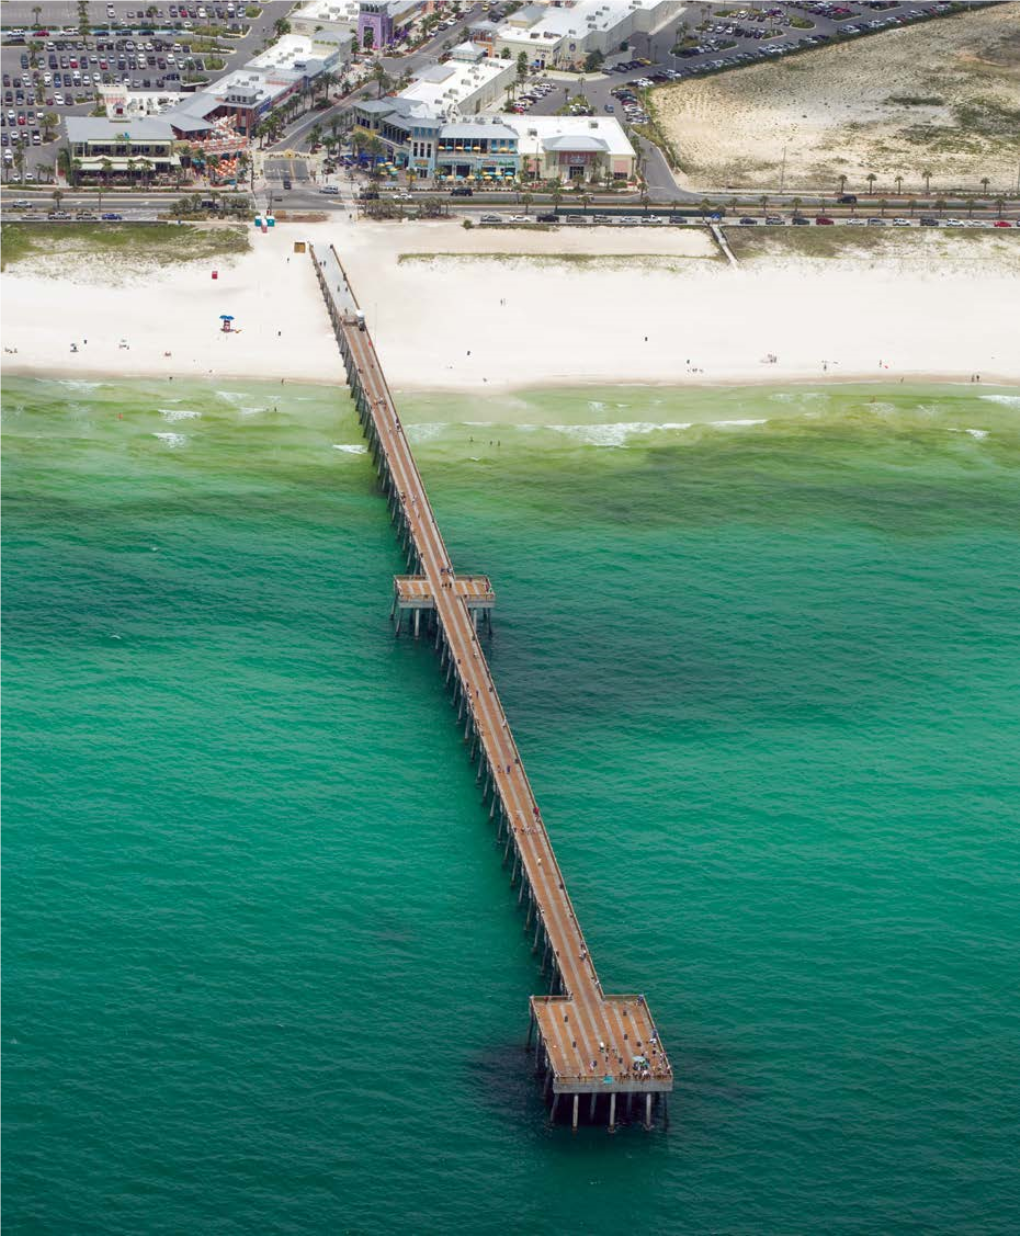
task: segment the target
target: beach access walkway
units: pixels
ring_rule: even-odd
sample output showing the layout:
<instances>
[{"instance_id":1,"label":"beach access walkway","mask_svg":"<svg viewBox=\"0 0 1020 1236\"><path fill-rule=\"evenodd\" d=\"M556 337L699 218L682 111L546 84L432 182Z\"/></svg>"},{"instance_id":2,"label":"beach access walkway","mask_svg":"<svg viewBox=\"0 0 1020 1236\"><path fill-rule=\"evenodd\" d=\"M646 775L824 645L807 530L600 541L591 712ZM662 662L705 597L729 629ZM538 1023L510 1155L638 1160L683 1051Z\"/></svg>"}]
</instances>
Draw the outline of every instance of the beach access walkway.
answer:
<instances>
[{"instance_id":1,"label":"beach access walkway","mask_svg":"<svg viewBox=\"0 0 1020 1236\"><path fill-rule=\"evenodd\" d=\"M635 1115L651 1128L656 1108L667 1122L666 1094L674 1088L670 1063L643 995L605 995L600 982L480 641L479 624L490 625L495 596L487 577L456 575L361 311L336 252L308 247L346 366L348 381L411 574L395 577L393 608L398 634L405 615L417 636L426 634L435 647L477 770L477 779L523 911L534 954L541 953L543 972L549 974L549 992L531 997L528 1047L536 1040L536 1065L554 1121L558 1113L572 1123L604 1121L612 1131L620 1120Z\"/></svg>"}]
</instances>

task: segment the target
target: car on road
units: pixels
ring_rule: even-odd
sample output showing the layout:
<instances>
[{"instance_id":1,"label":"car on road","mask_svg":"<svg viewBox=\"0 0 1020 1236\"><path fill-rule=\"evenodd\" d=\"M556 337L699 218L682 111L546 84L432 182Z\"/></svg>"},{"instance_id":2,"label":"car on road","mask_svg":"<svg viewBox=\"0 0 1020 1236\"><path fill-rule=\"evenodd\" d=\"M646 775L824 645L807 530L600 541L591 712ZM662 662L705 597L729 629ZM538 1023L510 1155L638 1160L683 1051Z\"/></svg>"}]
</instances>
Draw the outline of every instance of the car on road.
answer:
<instances>
[{"instance_id":1,"label":"car on road","mask_svg":"<svg viewBox=\"0 0 1020 1236\"><path fill-rule=\"evenodd\" d=\"M939 221L936 217L930 216L922 216L919 221L921 226L934 227L939 227Z\"/></svg>"},{"instance_id":2,"label":"car on road","mask_svg":"<svg viewBox=\"0 0 1020 1236\"><path fill-rule=\"evenodd\" d=\"M799 226L809 225L811 220L806 217L794 215L791 219L791 224Z\"/></svg>"},{"instance_id":3,"label":"car on road","mask_svg":"<svg viewBox=\"0 0 1020 1236\"><path fill-rule=\"evenodd\" d=\"M993 226L997 228L1009 228L1013 226L1009 220L1000 219L993 222Z\"/></svg>"},{"instance_id":4,"label":"car on road","mask_svg":"<svg viewBox=\"0 0 1020 1236\"><path fill-rule=\"evenodd\" d=\"M911 222L909 219L898 217L899 218L894 218L892 222L893 226L911 226Z\"/></svg>"},{"instance_id":5,"label":"car on road","mask_svg":"<svg viewBox=\"0 0 1020 1236\"><path fill-rule=\"evenodd\" d=\"M828 216L820 215L815 218L816 225L834 225L834 219Z\"/></svg>"},{"instance_id":6,"label":"car on road","mask_svg":"<svg viewBox=\"0 0 1020 1236\"><path fill-rule=\"evenodd\" d=\"M481 216L480 222L484 224L498 224L503 222L501 215L487 214Z\"/></svg>"},{"instance_id":7,"label":"car on road","mask_svg":"<svg viewBox=\"0 0 1020 1236\"><path fill-rule=\"evenodd\" d=\"M100 217L102 221L122 221L123 217L121 214L113 212L103 212Z\"/></svg>"},{"instance_id":8,"label":"car on road","mask_svg":"<svg viewBox=\"0 0 1020 1236\"><path fill-rule=\"evenodd\" d=\"M749 216L745 216L740 218L739 223L742 225L757 225L757 219Z\"/></svg>"},{"instance_id":9,"label":"car on road","mask_svg":"<svg viewBox=\"0 0 1020 1236\"><path fill-rule=\"evenodd\" d=\"M765 223L771 225L784 225L785 221L782 215L766 215L765 219Z\"/></svg>"},{"instance_id":10,"label":"car on road","mask_svg":"<svg viewBox=\"0 0 1020 1236\"><path fill-rule=\"evenodd\" d=\"M334 185L328 185L320 187L319 194L334 195L339 195L340 191L339 187Z\"/></svg>"},{"instance_id":11,"label":"car on road","mask_svg":"<svg viewBox=\"0 0 1020 1236\"><path fill-rule=\"evenodd\" d=\"M837 198L837 204L844 205L857 205L858 200L857 196L852 194L843 194Z\"/></svg>"},{"instance_id":12,"label":"car on road","mask_svg":"<svg viewBox=\"0 0 1020 1236\"><path fill-rule=\"evenodd\" d=\"M473 189L468 186L458 186L451 189L450 194L452 196L457 196L468 197L473 196Z\"/></svg>"},{"instance_id":13,"label":"car on road","mask_svg":"<svg viewBox=\"0 0 1020 1236\"><path fill-rule=\"evenodd\" d=\"M550 211L549 213L538 214L536 218L538 222L549 223L559 223L559 215Z\"/></svg>"},{"instance_id":14,"label":"car on road","mask_svg":"<svg viewBox=\"0 0 1020 1236\"><path fill-rule=\"evenodd\" d=\"M952 227L961 227L965 226L964 221L956 218L951 218L945 221L945 226Z\"/></svg>"},{"instance_id":15,"label":"car on road","mask_svg":"<svg viewBox=\"0 0 1020 1236\"><path fill-rule=\"evenodd\" d=\"M866 222L870 226L886 226L886 219L875 217L869 217Z\"/></svg>"}]
</instances>

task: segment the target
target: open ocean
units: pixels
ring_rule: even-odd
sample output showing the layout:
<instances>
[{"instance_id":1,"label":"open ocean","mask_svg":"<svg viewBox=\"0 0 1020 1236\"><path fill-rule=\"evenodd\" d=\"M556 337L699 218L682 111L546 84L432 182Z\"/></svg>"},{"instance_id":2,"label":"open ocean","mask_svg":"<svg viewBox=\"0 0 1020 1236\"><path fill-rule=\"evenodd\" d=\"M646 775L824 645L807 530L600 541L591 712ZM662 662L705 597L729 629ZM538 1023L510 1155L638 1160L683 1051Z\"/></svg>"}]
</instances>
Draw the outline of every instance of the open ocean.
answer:
<instances>
[{"instance_id":1,"label":"open ocean","mask_svg":"<svg viewBox=\"0 0 1020 1236\"><path fill-rule=\"evenodd\" d=\"M550 1128L523 1048L537 971L430 648L393 635L388 614L399 552L347 397L324 388L200 382L95 383L13 379L4 384L5 887L4 1228L11 1234L605 1233L1018 1233L1020 1217L1020 393L973 388L849 387L681 391L628 388L399 399L455 563L492 576L497 596L492 665L606 990L646 993L678 1077L669 1131Z\"/></svg>"}]
</instances>

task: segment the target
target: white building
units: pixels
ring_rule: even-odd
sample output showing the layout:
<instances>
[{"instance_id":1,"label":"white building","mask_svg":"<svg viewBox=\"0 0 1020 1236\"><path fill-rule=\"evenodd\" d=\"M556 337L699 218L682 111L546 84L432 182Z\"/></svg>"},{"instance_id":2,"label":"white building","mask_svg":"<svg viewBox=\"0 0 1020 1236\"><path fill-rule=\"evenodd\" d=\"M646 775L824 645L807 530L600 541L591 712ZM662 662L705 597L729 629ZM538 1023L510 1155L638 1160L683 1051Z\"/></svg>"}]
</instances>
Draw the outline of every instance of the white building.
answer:
<instances>
[{"instance_id":1,"label":"white building","mask_svg":"<svg viewBox=\"0 0 1020 1236\"><path fill-rule=\"evenodd\" d=\"M288 19L293 33L299 35L312 36L323 33L356 36L359 12L359 0L307 0L298 6Z\"/></svg>"},{"instance_id":2,"label":"white building","mask_svg":"<svg viewBox=\"0 0 1020 1236\"><path fill-rule=\"evenodd\" d=\"M517 132L521 171L542 180L585 181L607 174L620 181L633 181L636 173L636 153L619 121L611 117L512 115L500 115L497 120Z\"/></svg>"},{"instance_id":3,"label":"white building","mask_svg":"<svg viewBox=\"0 0 1020 1236\"><path fill-rule=\"evenodd\" d=\"M522 50L527 54L529 62L537 67L557 67L580 66L588 54L596 50L607 56L637 33L647 33L657 30L684 8L682 0L577 0L575 4L559 7L531 4L515 12L497 30L493 39L493 56L516 60Z\"/></svg>"},{"instance_id":4,"label":"white building","mask_svg":"<svg viewBox=\"0 0 1020 1236\"><path fill-rule=\"evenodd\" d=\"M516 77L516 66L511 62L484 58L484 53L459 49L462 53L460 59L455 55L445 62L427 67L408 87L401 91L400 97L415 103L425 103L434 115L448 119L474 115L486 108L502 103L505 93Z\"/></svg>"}]
</instances>

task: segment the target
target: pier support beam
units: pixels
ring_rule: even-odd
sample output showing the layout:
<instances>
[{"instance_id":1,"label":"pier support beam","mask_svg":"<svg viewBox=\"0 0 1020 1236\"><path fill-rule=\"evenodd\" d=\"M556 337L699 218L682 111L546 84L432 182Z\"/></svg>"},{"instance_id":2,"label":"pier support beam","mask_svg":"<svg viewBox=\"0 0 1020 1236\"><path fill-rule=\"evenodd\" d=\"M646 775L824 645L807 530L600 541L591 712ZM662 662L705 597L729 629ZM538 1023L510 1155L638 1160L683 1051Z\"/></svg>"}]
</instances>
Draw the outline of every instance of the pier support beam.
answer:
<instances>
[{"instance_id":1,"label":"pier support beam","mask_svg":"<svg viewBox=\"0 0 1020 1236\"><path fill-rule=\"evenodd\" d=\"M652 1106L653 1096L650 1091L646 1096L645 1122L644 1126L646 1130L651 1130L652 1126Z\"/></svg>"},{"instance_id":2,"label":"pier support beam","mask_svg":"<svg viewBox=\"0 0 1020 1236\"><path fill-rule=\"evenodd\" d=\"M616 1091L610 1093L610 1109L608 1131L615 1134L616 1126L615 1122L616 1110Z\"/></svg>"},{"instance_id":3,"label":"pier support beam","mask_svg":"<svg viewBox=\"0 0 1020 1236\"><path fill-rule=\"evenodd\" d=\"M574 1094L573 1099L572 1124L572 1132L576 1134L578 1125L579 1099L579 1094Z\"/></svg>"}]
</instances>

